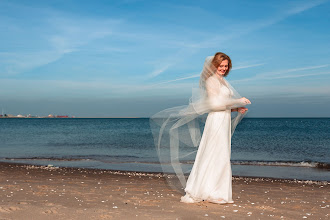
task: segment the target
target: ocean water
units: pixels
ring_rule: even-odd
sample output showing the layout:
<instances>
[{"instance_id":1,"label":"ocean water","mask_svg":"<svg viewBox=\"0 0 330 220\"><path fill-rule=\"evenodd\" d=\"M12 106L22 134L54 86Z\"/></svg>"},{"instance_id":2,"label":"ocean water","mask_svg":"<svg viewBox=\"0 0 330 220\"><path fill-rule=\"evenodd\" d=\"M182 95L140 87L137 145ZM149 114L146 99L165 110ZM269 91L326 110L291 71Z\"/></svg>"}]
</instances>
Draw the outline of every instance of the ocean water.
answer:
<instances>
[{"instance_id":1,"label":"ocean water","mask_svg":"<svg viewBox=\"0 0 330 220\"><path fill-rule=\"evenodd\" d=\"M161 172L149 124L149 119L145 118L131 119L18 119L7 119L0 119L0 161L31 164L89 168L153 172ZM330 118L246 118L238 125L232 140L232 156L231 156L233 175L240 176L267 177L308 180L321 180L330 181ZM184 165L191 168L193 161L187 161Z\"/></svg>"}]
</instances>

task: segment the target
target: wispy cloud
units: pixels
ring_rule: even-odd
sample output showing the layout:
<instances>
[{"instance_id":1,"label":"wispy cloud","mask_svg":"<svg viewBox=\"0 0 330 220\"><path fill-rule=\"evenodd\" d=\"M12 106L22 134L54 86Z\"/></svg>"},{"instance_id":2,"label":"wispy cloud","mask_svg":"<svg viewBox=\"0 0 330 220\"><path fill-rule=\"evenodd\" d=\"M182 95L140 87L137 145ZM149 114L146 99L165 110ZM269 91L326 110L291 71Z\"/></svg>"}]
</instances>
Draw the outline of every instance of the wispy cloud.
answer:
<instances>
[{"instance_id":1,"label":"wispy cloud","mask_svg":"<svg viewBox=\"0 0 330 220\"><path fill-rule=\"evenodd\" d=\"M275 15L272 15L268 18L263 18L258 21L252 21L245 23L242 25L233 25L232 29L228 31L224 34L222 32L217 34L216 32L207 34L207 36L216 36L214 37L209 37L206 39L198 42L180 41L176 44L182 48L198 50L209 48L213 48L226 42L232 39L238 38L244 35L249 34L261 29L266 28L282 21L292 16L303 12L313 8L327 2L326 0L320 0L322 1L305 2L298 5L290 8L287 10L282 11ZM154 77L164 73L170 66L174 66L172 61L171 64L167 64L156 69L148 76ZM186 77L182 78L171 80L165 82L161 82L158 84L163 84L168 82L172 82L186 79ZM256 64L254 66L259 66L264 64ZM239 67L234 68L239 70ZM184 49L181 50L184 51Z\"/></svg>"},{"instance_id":2,"label":"wispy cloud","mask_svg":"<svg viewBox=\"0 0 330 220\"><path fill-rule=\"evenodd\" d=\"M15 11L26 11L33 12L34 16L39 17L33 24L25 23L24 19L18 19L14 18L9 15L5 16L5 22L0 20L0 26L12 26L16 29L8 29L14 32L11 34L20 41L18 49L11 51L6 55L0 54L0 76L14 76L19 74L54 62L60 59L67 54L78 50L93 41L110 36L113 32L114 27L123 21L119 19L98 19L83 17L78 17L71 14L65 13L49 8L35 7L14 3L9 3L4 5L10 10ZM10 44L7 46L11 47L14 46Z\"/></svg>"},{"instance_id":3,"label":"wispy cloud","mask_svg":"<svg viewBox=\"0 0 330 220\"><path fill-rule=\"evenodd\" d=\"M106 20L85 18L81 18L59 16L56 12L52 17L48 18L48 22L51 28L54 33L49 36L49 41L52 46L59 52L65 54L77 50L82 46L88 44L89 42L107 37L113 34L113 30L115 26L123 22L124 21L119 20L107 19Z\"/></svg>"},{"instance_id":4,"label":"wispy cloud","mask_svg":"<svg viewBox=\"0 0 330 220\"><path fill-rule=\"evenodd\" d=\"M301 72L307 70L312 70L317 69L324 68L329 66L329 64L324 64L326 65L309 66L298 68L294 68L282 70L271 72L266 73L258 74L252 77L238 80L234 80L231 82L236 83L245 82L249 81L264 80L278 79L285 78L293 78L306 76L321 75L328 74L328 72L324 73L301 74L293 75L288 75L288 73L297 72Z\"/></svg>"},{"instance_id":5,"label":"wispy cloud","mask_svg":"<svg viewBox=\"0 0 330 220\"><path fill-rule=\"evenodd\" d=\"M195 74L185 77L183 77L171 80L161 82L150 85L147 87L153 87L159 85L168 83L173 82L180 81L193 78L199 78L200 76L200 74ZM260 66L265 64L260 63L262 64L254 64L242 66L238 66L238 67L231 69L233 70L244 69Z\"/></svg>"},{"instance_id":6,"label":"wispy cloud","mask_svg":"<svg viewBox=\"0 0 330 220\"><path fill-rule=\"evenodd\" d=\"M269 76L280 75L292 72L296 72L300 71L316 69L328 67L329 65L330 64L326 64L324 65L310 66L298 68L294 68L290 69L282 70L274 72L273 72L266 73L262 74L257 75L261 77L264 76Z\"/></svg>"},{"instance_id":7,"label":"wispy cloud","mask_svg":"<svg viewBox=\"0 0 330 220\"><path fill-rule=\"evenodd\" d=\"M192 50L185 48L179 48L175 53L170 55L171 56L164 57L160 60L153 61L153 62L156 67L154 71L151 72L153 73L148 74L148 77L151 78L155 77L165 72L170 68L178 64L184 60L185 59L186 59L194 53Z\"/></svg>"},{"instance_id":8,"label":"wispy cloud","mask_svg":"<svg viewBox=\"0 0 330 220\"><path fill-rule=\"evenodd\" d=\"M243 90L245 96L254 100L269 100L266 102L273 102L274 98L279 100L279 102L283 101L287 98L305 97L306 102L311 101L316 98L323 97L328 97L324 100L329 100L330 92L330 87L326 85L304 84L304 86L298 85L292 85L288 86L284 84L285 85L265 85L261 84L256 87L245 87Z\"/></svg>"},{"instance_id":9,"label":"wispy cloud","mask_svg":"<svg viewBox=\"0 0 330 220\"><path fill-rule=\"evenodd\" d=\"M287 12L289 15L298 14L315 7L325 3L329 1L327 0L318 0L314 1L308 1L303 4L297 6L288 10Z\"/></svg>"},{"instance_id":10,"label":"wispy cloud","mask_svg":"<svg viewBox=\"0 0 330 220\"><path fill-rule=\"evenodd\" d=\"M175 79L162 82L154 84L153 84L147 87L153 87L159 85L168 83L178 81L189 79L193 78L197 78L200 77L200 74L196 74L186 77L179 78Z\"/></svg>"},{"instance_id":11,"label":"wispy cloud","mask_svg":"<svg viewBox=\"0 0 330 220\"><path fill-rule=\"evenodd\" d=\"M172 66L172 64L166 64L168 65L162 66L156 69L151 73L150 72L149 77L154 77L159 75L166 71L168 68Z\"/></svg>"},{"instance_id":12,"label":"wispy cloud","mask_svg":"<svg viewBox=\"0 0 330 220\"><path fill-rule=\"evenodd\" d=\"M280 12L267 18L263 18L258 21L248 21L238 25L234 24L231 30L227 31L224 35L221 31L221 33L210 33L209 36L216 36L214 37L209 37L203 41L198 42L194 43L188 43L182 44L188 47L197 48L201 49L204 48L211 48L216 47L229 40L240 37L271 26L276 24L294 15L296 15L325 3L329 0L320 0L318 1L308 1ZM286 6L281 8L287 8Z\"/></svg>"},{"instance_id":13,"label":"wispy cloud","mask_svg":"<svg viewBox=\"0 0 330 220\"><path fill-rule=\"evenodd\" d=\"M306 74L290 75L286 75L280 76L270 77L267 79L276 79L291 78L297 78L310 76L325 75L329 75L330 73L330 72L326 72L322 73L312 73Z\"/></svg>"},{"instance_id":14,"label":"wispy cloud","mask_svg":"<svg viewBox=\"0 0 330 220\"><path fill-rule=\"evenodd\" d=\"M0 75L1 77L5 77L14 76L26 71L28 71L34 68L42 66L58 60L61 56L59 53L52 51L38 51L36 52L16 52L0 53Z\"/></svg>"},{"instance_id":15,"label":"wispy cloud","mask_svg":"<svg viewBox=\"0 0 330 220\"><path fill-rule=\"evenodd\" d=\"M254 64L242 66L238 66L231 69L233 70L236 70L249 68L254 67L265 65L264 63L259 63L261 64Z\"/></svg>"}]
</instances>

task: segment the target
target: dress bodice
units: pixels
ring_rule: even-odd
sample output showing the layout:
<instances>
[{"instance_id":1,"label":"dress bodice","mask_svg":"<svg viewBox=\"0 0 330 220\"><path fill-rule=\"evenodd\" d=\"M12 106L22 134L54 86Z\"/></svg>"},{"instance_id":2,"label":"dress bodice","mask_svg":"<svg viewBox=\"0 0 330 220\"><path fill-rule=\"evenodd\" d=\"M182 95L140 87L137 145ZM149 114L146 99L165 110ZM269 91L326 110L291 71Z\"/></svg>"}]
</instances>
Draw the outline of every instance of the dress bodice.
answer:
<instances>
[{"instance_id":1,"label":"dress bodice","mask_svg":"<svg viewBox=\"0 0 330 220\"><path fill-rule=\"evenodd\" d=\"M233 91L228 87L229 86L224 83L226 82L220 82L219 80L219 91L218 95L226 98L231 98L233 94Z\"/></svg>"},{"instance_id":2,"label":"dress bodice","mask_svg":"<svg viewBox=\"0 0 330 220\"><path fill-rule=\"evenodd\" d=\"M234 102L232 102L233 92L228 84L225 79L221 78L217 75L213 75L207 79L206 86L207 93L208 97L208 100L212 110L225 110L229 108Z\"/></svg>"}]
</instances>

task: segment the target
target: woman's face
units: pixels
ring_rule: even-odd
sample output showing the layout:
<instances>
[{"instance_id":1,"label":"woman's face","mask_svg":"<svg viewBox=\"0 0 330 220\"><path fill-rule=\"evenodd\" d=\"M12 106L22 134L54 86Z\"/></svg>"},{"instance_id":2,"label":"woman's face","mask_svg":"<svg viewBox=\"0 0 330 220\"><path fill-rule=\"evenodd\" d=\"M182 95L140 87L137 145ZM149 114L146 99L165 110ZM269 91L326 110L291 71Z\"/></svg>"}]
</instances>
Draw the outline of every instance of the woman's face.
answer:
<instances>
[{"instance_id":1,"label":"woman's face","mask_svg":"<svg viewBox=\"0 0 330 220\"><path fill-rule=\"evenodd\" d=\"M217 69L217 74L222 75L220 76L224 76L226 72L228 69L228 60L223 60L220 64L218 68Z\"/></svg>"}]
</instances>

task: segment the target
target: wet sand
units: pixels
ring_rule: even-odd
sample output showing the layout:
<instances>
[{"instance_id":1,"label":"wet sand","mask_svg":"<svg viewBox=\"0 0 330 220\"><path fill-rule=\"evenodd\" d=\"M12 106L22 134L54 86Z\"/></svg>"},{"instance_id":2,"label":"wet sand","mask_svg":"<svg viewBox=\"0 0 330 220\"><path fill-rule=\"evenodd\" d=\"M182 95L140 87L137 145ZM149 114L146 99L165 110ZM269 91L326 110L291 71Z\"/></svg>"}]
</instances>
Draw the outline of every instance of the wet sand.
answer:
<instances>
[{"instance_id":1,"label":"wet sand","mask_svg":"<svg viewBox=\"0 0 330 220\"><path fill-rule=\"evenodd\" d=\"M70 168L59 168L6 163L0 163L0 219L105 219L329 219L329 204L330 186L329 182L307 181L287 180L263 178L253 178L233 177L233 198L236 203L222 205L205 202L190 204L180 203L180 193L168 187L162 174L112 171Z\"/></svg>"}]
</instances>

